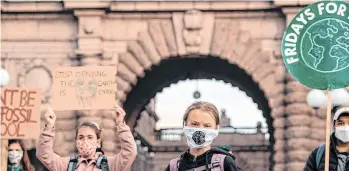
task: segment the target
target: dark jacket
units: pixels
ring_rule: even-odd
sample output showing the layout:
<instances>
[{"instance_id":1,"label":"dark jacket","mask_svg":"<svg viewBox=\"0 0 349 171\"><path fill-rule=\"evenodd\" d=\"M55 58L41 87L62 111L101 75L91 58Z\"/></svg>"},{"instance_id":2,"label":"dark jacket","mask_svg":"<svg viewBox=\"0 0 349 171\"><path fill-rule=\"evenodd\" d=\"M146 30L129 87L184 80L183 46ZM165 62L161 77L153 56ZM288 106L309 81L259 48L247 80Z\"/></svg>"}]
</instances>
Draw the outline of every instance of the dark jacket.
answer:
<instances>
[{"instance_id":1,"label":"dark jacket","mask_svg":"<svg viewBox=\"0 0 349 171\"><path fill-rule=\"evenodd\" d=\"M317 169L316 160L317 150L318 152L319 147L317 147L317 148L313 150L308 159L305 166L304 171L324 171L325 169L325 149L322 156L322 160L321 158L319 169ZM330 159L329 163L330 167L329 171L337 171L338 159L338 157L337 157L339 153L337 149L336 150L336 145L337 139L334 134L331 135L330 148ZM349 162L347 162L346 165L347 170L342 170L345 171L349 171Z\"/></svg>"},{"instance_id":2,"label":"dark jacket","mask_svg":"<svg viewBox=\"0 0 349 171\"><path fill-rule=\"evenodd\" d=\"M233 154L228 153L221 149L216 148L212 148L212 149L199 156L195 157L189 153L189 150L186 150L181 156L179 162L179 166L178 171L184 171L206 165L206 164L210 164L213 154L225 154L226 156L224 160L224 170L227 171L238 171L237 167L235 163L235 156L231 155ZM170 166L169 164L165 171L170 171Z\"/></svg>"}]
</instances>

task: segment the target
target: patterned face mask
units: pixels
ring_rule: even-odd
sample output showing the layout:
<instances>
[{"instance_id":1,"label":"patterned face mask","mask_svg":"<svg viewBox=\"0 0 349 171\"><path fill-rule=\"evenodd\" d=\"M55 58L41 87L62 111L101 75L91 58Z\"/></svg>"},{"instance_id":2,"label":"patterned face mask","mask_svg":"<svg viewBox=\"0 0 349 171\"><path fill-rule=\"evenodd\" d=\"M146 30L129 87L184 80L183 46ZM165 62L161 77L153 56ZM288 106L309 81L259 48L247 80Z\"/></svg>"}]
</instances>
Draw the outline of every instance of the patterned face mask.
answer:
<instances>
[{"instance_id":1,"label":"patterned face mask","mask_svg":"<svg viewBox=\"0 0 349 171\"><path fill-rule=\"evenodd\" d=\"M20 162L23 157L23 151L8 151L8 155L9 161L11 164L16 164L20 163Z\"/></svg>"},{"instance_id":2,"label":"patterned face mask","mask_svg":"<svg viewBox=\"0 0 349 171\"><path fill-rule=\"evenodd\" d=\"M85 158L90 156L96 153L97 145L97 141L95 140L77 140L76 142L76 146L78 150L80 155Z\"/></svg>"},{"instance_id":3,"label":"patterned face mask","mask_svg":"<svg viewBox=\"0 0 349 171\"><path fill-rule=\"evenodd\" d=\"M190 148L200 148L205 147L211 144L214 139L218 136L219 130L215 129L199 128L184 126L183 131L187 138L187 143Z\"/></svg>"}]
</instances>

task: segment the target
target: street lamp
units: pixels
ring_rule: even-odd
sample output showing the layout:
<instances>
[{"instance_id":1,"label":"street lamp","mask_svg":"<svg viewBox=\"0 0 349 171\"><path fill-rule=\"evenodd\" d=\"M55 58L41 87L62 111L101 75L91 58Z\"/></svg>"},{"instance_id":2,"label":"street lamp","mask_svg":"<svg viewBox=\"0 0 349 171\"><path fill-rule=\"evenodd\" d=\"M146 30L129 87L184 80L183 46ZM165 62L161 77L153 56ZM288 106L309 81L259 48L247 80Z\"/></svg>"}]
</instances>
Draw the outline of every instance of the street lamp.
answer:
<instances>
[{"instance_id":1,"label":"street lamp","mask_svg":"<svg viewBox=\"0 0 349 171\"><path fill-rule=\"evenodd\" d=\"M326 95L323 91L315 89L311 90L307 95L306 100L308 105L314 108L319 108L326 107L326 103L327 99Z\"/></svg>"},{"instance_id":2,"label":"street lamp","mask_svg":"<svg viewBox=\"0 0 349 171\"><path fill-rule=\"evenodd\" d=\"M346 89L342 88L343 89L339 89L333 90L333 97L332 101L334 106L338 106L347 105L349 104L349 93Z\"/></svg>"},{"instance_id":3,"label":"street lamp","mask_svg":"<svg viewBox=\"0 0 349 171\"><path fill-rule=\"evenodd\" d=\"M154 157L155 155L155 153L154 152L150 152L149 155L150 157Z\"/></svg>"},{"instance_id":4,"label":"street lamp","mask_svg":"<svg viewBox=\"0 0 349 171\"><path fill-rule=\"evenodd\" d=\"M315 89L312 89L307 95L306 102L307 100L308 105L314 108L326 108L327 104L327 96L323 91ZM343 88L341 89L337 89L333 90L332 95L332 100L333 106L336 106L349 105L349 91Z\"/></svg>"},{"instance_id":5,"label":"street lamp","mask_svg":"<svg viewBox=\"0 0 349 171\"><path fill-rule=\"evenodd\" d=\"M10 77L9 76L8 72L4 69L0 68L0 87L2 87L6 86L9 82Z\"/></svg>"}]
</instances>

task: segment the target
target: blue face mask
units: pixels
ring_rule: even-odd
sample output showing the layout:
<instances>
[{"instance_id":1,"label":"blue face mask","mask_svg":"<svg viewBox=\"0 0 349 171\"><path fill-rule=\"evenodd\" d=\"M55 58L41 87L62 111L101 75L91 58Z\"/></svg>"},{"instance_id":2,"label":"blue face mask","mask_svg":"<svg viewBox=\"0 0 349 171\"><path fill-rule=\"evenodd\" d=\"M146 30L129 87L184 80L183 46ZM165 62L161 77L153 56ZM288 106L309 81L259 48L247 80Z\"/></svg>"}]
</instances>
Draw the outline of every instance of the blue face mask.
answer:
<instances>
[{"instance_id":1,"label":"blue face mask","mask_svg":"<svg viewBox=\"0 0 349 171\"><path fill-rule=\"evenodd\" d=\"M187 143L190 148L202 148L207 146L211 144L216 137L218 136L220 130L216 129L199 128L184 126L183 131L183 132L186 136L187 140Z\"/></svg>"}]
</instances>

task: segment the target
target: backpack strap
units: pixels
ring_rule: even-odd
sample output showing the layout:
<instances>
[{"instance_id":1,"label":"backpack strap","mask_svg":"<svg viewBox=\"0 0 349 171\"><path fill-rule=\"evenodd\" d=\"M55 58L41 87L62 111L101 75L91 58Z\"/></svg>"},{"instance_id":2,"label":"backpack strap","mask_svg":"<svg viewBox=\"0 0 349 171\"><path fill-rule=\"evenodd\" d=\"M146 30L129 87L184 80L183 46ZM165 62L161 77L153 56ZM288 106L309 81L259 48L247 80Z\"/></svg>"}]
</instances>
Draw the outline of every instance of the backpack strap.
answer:
<instances>
[{"instance_id":1,"label":"backpack strap","mask_svg":"<svg viewBox=\"0 0 349 171\"><path fill-rule=\"evenodd\" d=\"M76 155L75 157L71 157L69 161L68 167L67 171L75 171L77 166L78 161L78 157Z\"/></svg>"},{"instance_id":2,"label":"backpack strap","mask_svg":"<svg viewBox=\"0 0 349 171\"><path fill-rule=\"evenodd\" d=\"M211 159L211 167L213 171L224 171L224 162L226 155L222 154L213 154L212 158ZM217 167L218 165L219 163L219 167Z\"/></svg>"},{"instance_id":3,"label":"backpack strap","mask_svg":"<svg viewBox=\"0 0 349 171\"><path fill-rule=\"evenodd\" d=\"M108 163L107 158L103 155L102 155L98 157L96 163L97 168L101 169L103 171L109 171Z\"/></svg>"},{"instance_id":4,"label":"backpack strap","mask_svg":"<svg viewBox=\"0 0 349 171\"><path fill-rule=\"evenodd\" d=\"M176 159L172 159L170 162L170 171L178 171L178 164L179 158L174 158Z\"/></svg>"},{"instance_id":5,"label":"backpack strap","mask_svg":"<svg viewBox=\"0 0 349 171\"><path fill-rule=\"evenodd\" d=\"M319 146L317 151L316 158L316 165L317 169L319 169L321 160L323 156L323 154L325 150L325 144L324 144L320 146Z\"/></svg>"}]
</instances>

